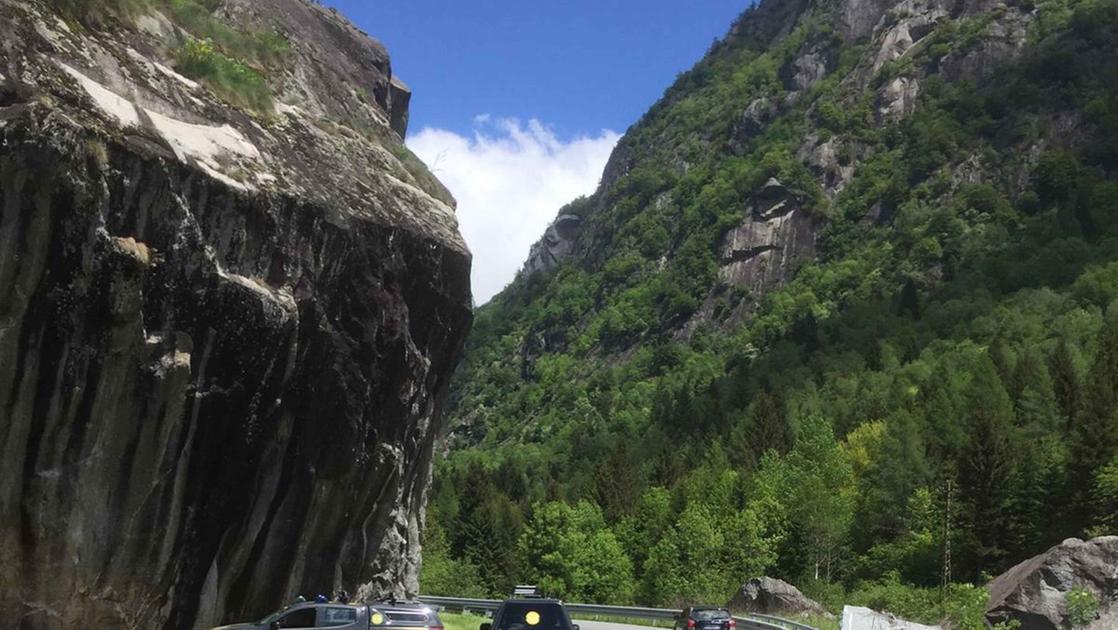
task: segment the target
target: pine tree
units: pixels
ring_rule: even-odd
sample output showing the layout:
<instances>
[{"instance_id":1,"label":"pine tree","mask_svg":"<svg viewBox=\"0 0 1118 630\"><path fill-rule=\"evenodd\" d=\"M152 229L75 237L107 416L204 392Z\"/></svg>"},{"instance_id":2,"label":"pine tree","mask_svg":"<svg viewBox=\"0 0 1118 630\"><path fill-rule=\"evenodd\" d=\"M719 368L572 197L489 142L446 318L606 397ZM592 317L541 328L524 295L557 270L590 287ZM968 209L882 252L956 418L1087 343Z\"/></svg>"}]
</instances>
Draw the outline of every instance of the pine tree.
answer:
<instances>
[{"instance_id":1,"label":"pine tree","mask_svg":"<svg viewBox=\"0 0 1118 630\"><path fill-rule=\"evenodd\" d=\"M892 415L887 422L879 453L875 453L865 474L866 482L861 498L859 512L862 516L859 545L865 549L878 540L896 538L904 529L904 513L895 508L904 504L915 491L930 480L930 471L925 458L925 447L922 432L916 420L908 412L902 411Z\"/></svg>"},{"instance_id":2,"label":"pine tree","mask_svg":"<svg viewBox=\"0 0 1118 630\"><path fill-rule=\"evenodd\" d=\"M1100 331L1096 346L1096 355L1083 392L1083 405L1070 439L1071 460L1070 465L1071 478L1077 480L1094 479L1098 472L1118 454L1118 313L1112 311ZM1075 505L1079 525L1085 526L1090 516L1089 500L1087 484L1078 484Z\"/></svg>"},{"instance_id":3,"label":"pine tree","mask_svg":"<svg viewBox=\"0 0 1118 630\"><path fill-rule=\"evenodd\" d=\"M730 450L734 455L734 464L737 469L747 471L755 470L760 458L754 450L755 439L751 419L748 415L744 415L731 428L728 440Z\"/></svg>"},{"instance_id":4,"label":"pine tree","mask_svg":"<svg viewBox=\"0 0 1118 630\"><path fill-rule=\"evenodd\" d=\"M1079 409L1081 393L1080 377L1076 364L1066 340L1061 339L1048 361L1048 368L1052 382L1054 395L1064 421L1063 429L1065 436L1071 432Z\"/></svg>"},{"instance_id":5,"label":"pine tree","mask_svg":"<svg viewBox=\"0 0 1118 630\"><path fill-rule=\"evenodd\" d=\"M751 443L753 447L753 451L758 460L767 450L773 450L781 454L786 453L791 449L793 440L790 425L783 411L783 404L777 395L767 392L761 392L750 406L748 423L751 428L753 439Z\"/></svg>"},{"instance_id":6,"label":"pine tree","mask_svg":"<svg viewBox=\"0 0 1118 630\"><path fill-rule=\"evenodd\" d=\"M1118 535L1118 457L1115 457L1109 464L1101 469L1096 477L1092 497L1095 516L1095 523L1089 535Z\"/></svg>"},{"instance_id":7,"label":"pine tree","mask_svg":"<svg viewBox=\"0 0 1118 630\"><path fill-rule=\"evenodd\" d=\"M644 481L631 460L626 440L622 439L620 444L615 448L607 459L597 466L595 474L595 497L607 520L612 523L631 513L644 487Z\"/></svg>"},{"instance_id":8,"label":"pine tree","mask_svg":"<svg viewBox=\"0 0 1118 630\"><path fill-rule=\"evenodd\" d=\"M930 472L925 455L925 447L922 434L916 421L907 411L900 411L891 415L885 426L885 436L881 444L881 455L873 460L868 475L873 491L880 503L876 506L878 514L877 535L896 537L903 529L903 514L896 507L904 504L917 489L928 483Z\"/></svg>"},{"instance_id":9,"label":"pine tree","mask_svg":"<svg viewBox=\"0 0 1118 630\"><path fill-rule=\"evenodd\" d=\"M1009 485L1014 469L1011 438L1013 427L1013 406L991 358L982 357L977 363L966 396L970 442L963 451L959 467L961 498L967 505L967 537L971 563L971 576L976 578L981 571L996 572L1003 568L1007 549Z\"/></svg>"},{"instance_id":10,"label":"pine tree","mask_svg":"<svg viewBox=\"0 0 1118 630\"><path fill-rule=\"evenodd\" d=\"M1069 534L1066 529L1065 507L1067 502L1067 446L1061 438L1050 435L1040 438L1023 436L1018 439L1015 448L1018 461L1027 463L1017 467L1012 478L1008 513L1009 529L1007 537L1013 558L1022 558L1036 555Z\"/></svg>"},{"instance_id":11,"label":"pine tree","mask_svg":"<svg viewBox=\"0 0 1118 630\"><path fill-rule=\"evenodd\" d=\"M1013 398L1017 424L1025 430L1028 435L1036 437L1048 434L1058 429L1059 412L1052 381L1044 361L1035 351L1025 350L1019 356L1013 371L1013 376L1010 392Z\"/></svg>"},{"instance_id":12,"label":"pine tree","mask_svg":"<svg viewBox=\"0 0 1118 630\"><path fill-rule=\"evenodd\" d=\"M989 347L988 352L989 357L992 361L1001 380L1004 385L1009 385L1013 379L1013 367L1015 363L1012 351L1005 339L999 336L995 338Z\"/></svg>"},{"instance_id":13,"label":"pine tree","mask_svg":"<svg viewBox=\"0 0 1118 630\"><path fill-rule=\"evenodd\" d=\"M915 282L911 279L906 281L899 298L898 314L903 315L908 314L913 320L919 320L921 315L919 293Z\"/></svg>"}]
</instances>

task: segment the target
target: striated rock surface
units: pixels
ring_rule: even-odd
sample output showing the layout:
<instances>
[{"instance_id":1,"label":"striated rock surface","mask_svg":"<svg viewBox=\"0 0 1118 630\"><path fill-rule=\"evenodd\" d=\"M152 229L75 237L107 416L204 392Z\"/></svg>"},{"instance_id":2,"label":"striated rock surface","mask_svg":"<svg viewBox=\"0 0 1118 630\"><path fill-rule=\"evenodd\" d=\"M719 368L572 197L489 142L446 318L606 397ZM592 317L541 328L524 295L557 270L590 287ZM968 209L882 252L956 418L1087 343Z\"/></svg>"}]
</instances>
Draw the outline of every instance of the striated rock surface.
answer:
<instances>
[{"instance_id":1,"label":"striated rock surface","mask_svg":"<svg viewBox=\"0 0 1118 630\"><path fill-rule=\"evenodd\" d=\"M753 613L779 616L814 615L827 615L826 611L822 605L807 597L796 587L782 580L769 577L751 578L726 605L733 611L743 613Z\"/></svg>"},{"instance_id":2,"label":"striated rock surface","mask_svg":"<svg viewBox=\"0 0 1118 630\"><path fill-rule=\"evenodd\" d=\"M752 199L743 222L727 233L722 241L720 278L725 284L745 291L748 296L762 297L768 290L789 280L796 270L797 264L814 256L816 235L819 219L805 210L799 196L774 178L770 178Z\"/></svg>"},{"instance_id":3,"label":"striated rock surface","mask_svg":"<svg viewBox=\"0 0 1118 630\"><path fill-rule=\"evenodd\" d=\"M575 240L579 233L583 219L576 214L566 213L561 213L549 227L542 238L532 246L529 256L519 275L526 277L536 273L546 273L557 269L561 262L571 255Z\"/></svg>"},{"instance_id":4,"label":"striated rock surface","mask_svg":"<svg viewBox=\"0 0 1118 630\"><path fill-rule=\"evenodd\" d=\"M891 614L878 612L868 608L853 606L845 606L841 622L841 630L941 630L940 626L925 625L901 619Z\"/></svg>"},{"instance_id":5,"label":"striated rock surface","mask_svg":"<svg viewBox=\"0 0 1118 630\"><path fill-rule=\"evenodd\" d=\"M1091 630L1100 630L1118 627L1118 535L1087 540L1069 539L1043 553L1015 566L988 585L990 596L986 617L991 622L1016 621L1021 624L1021 630L1057 630L1067 627L1067 594L1074 588L1082 588L1096 597L1100 605L1096 621L1087 627Z\"/></svg>"},{"instance_id":6,"label":"striated rock surface","mask_svg":"<svg viewBox=\"0 0 1118 630\"><path fill-rule=\"evenodd\" d=\"M190 35L159 11L93 26L61 19L46 2L0 0L0 469L0 617L24 628L207 628L223 621L257 618L297 593L327 592L338 586L371 594L415 593L420 530L433 448L450 377L470 323L469 252L459 236L450 195L402 147L408 93L392 75L384 49L326 9L298 0L225 1L216 14L236 28L272 29L291 38L289 57L269 77L275 111L251 113L228 104L175 69L173 51Z\"/></svg>"}]
</instances>

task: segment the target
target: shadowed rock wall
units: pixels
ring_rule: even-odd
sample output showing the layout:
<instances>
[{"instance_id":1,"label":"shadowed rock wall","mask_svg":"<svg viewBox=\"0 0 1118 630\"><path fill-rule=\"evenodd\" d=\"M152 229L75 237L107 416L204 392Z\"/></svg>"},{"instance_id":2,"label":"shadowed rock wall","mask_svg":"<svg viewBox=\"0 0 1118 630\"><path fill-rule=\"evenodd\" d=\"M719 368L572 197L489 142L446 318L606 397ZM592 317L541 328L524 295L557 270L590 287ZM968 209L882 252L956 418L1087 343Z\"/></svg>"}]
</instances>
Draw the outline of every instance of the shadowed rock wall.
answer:
<instances>
[{"instance_id":1,"label":"shadowed rock wall","mask_svg":"<svg viewBox=\"0 0 1118 630\"><path fill-rule=\"evenodd\" d=\"M66 53L35 40L26 15L4 22L5 47L0 60L0 617L2 628L201 628L262 615L291 597L344 587L371 595L416 593L420 529L433 448L448 384L470 324L469 257L449 208L380 165L400 166L384 150L355 135L326 136L301 113L258 124L207 99L205 117L159 105L177 127L137 106L118 120L92 107L86 94L53 63ZM179 147L218 131L253 144L236 169L225 155L193 157ZM135 100L146 87L118 88L121 98ZM89 83L84 89L103 103L113 99ZM155 130L186 129L190 134L170 137Z\"/></svg>"}]
</instances>

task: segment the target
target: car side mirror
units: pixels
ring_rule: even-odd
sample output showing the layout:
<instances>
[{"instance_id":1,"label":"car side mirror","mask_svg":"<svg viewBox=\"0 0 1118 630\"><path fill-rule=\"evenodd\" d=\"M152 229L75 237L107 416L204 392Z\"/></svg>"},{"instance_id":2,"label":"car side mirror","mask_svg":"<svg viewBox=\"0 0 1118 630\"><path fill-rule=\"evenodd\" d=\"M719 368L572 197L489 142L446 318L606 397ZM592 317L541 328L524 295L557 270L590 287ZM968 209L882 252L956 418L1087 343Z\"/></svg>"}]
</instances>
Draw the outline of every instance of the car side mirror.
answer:
<instances>
[{"instance_id":1,"label":"car side mirror","mask_svg":"<svg viewBox=\"0 0 1118 630\"><path fill-rule=\"evenodd\" d=\"M572 624L572 630L580 630L580 628L579 624Z\"/></svg>"},{"instance_id":2,"label":"car side mirror","mask_svg":"<svg viewBox=\"0 0 1118 630\"><path fill-rule=\"evenodd\" d=\"M277 621L272 621L269 626L269 630L280 630L281 628L280 623Z\"/></svg>"},{"instance_id":3,"label":"car side mirror","mask_svg":"<svg viewBox=\"0 0 1118 630\"><path fill-rule=\"evenodd\" d=\"M481 623L480 626L479 630L493 630L493 626L492 623Z\"/></svg>"}]
</instances>

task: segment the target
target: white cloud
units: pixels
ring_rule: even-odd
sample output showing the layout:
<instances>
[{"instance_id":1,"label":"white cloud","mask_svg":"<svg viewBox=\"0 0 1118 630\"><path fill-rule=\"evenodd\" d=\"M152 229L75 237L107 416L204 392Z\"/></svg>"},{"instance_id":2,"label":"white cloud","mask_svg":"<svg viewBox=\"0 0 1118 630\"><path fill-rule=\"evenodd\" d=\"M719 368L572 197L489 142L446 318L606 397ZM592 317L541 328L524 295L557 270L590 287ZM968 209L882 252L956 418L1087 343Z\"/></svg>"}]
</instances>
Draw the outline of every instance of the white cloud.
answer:
<instances>
[{"instance_id":1,"label":"white cloud","mask_svg":"<svg viewBox=\"0 0 1118 630\"><path fill-rule=\"evenodd\" d=\"M515 119L497 119L481 114L474 119L474 132L472 138L441 129L426 128L409 138L408 145L431 169L458 199L458 216L462 233L473 253L473 289L475 301L481 305L511 282L527 257L531 245L540 238L561 207L578 196L592 193L599 181L608 157L620 136L606 129L596 137L580 137L567 142L562 141L545 125L534 119L525 124Z\"/></svg>"}]
</instances>

